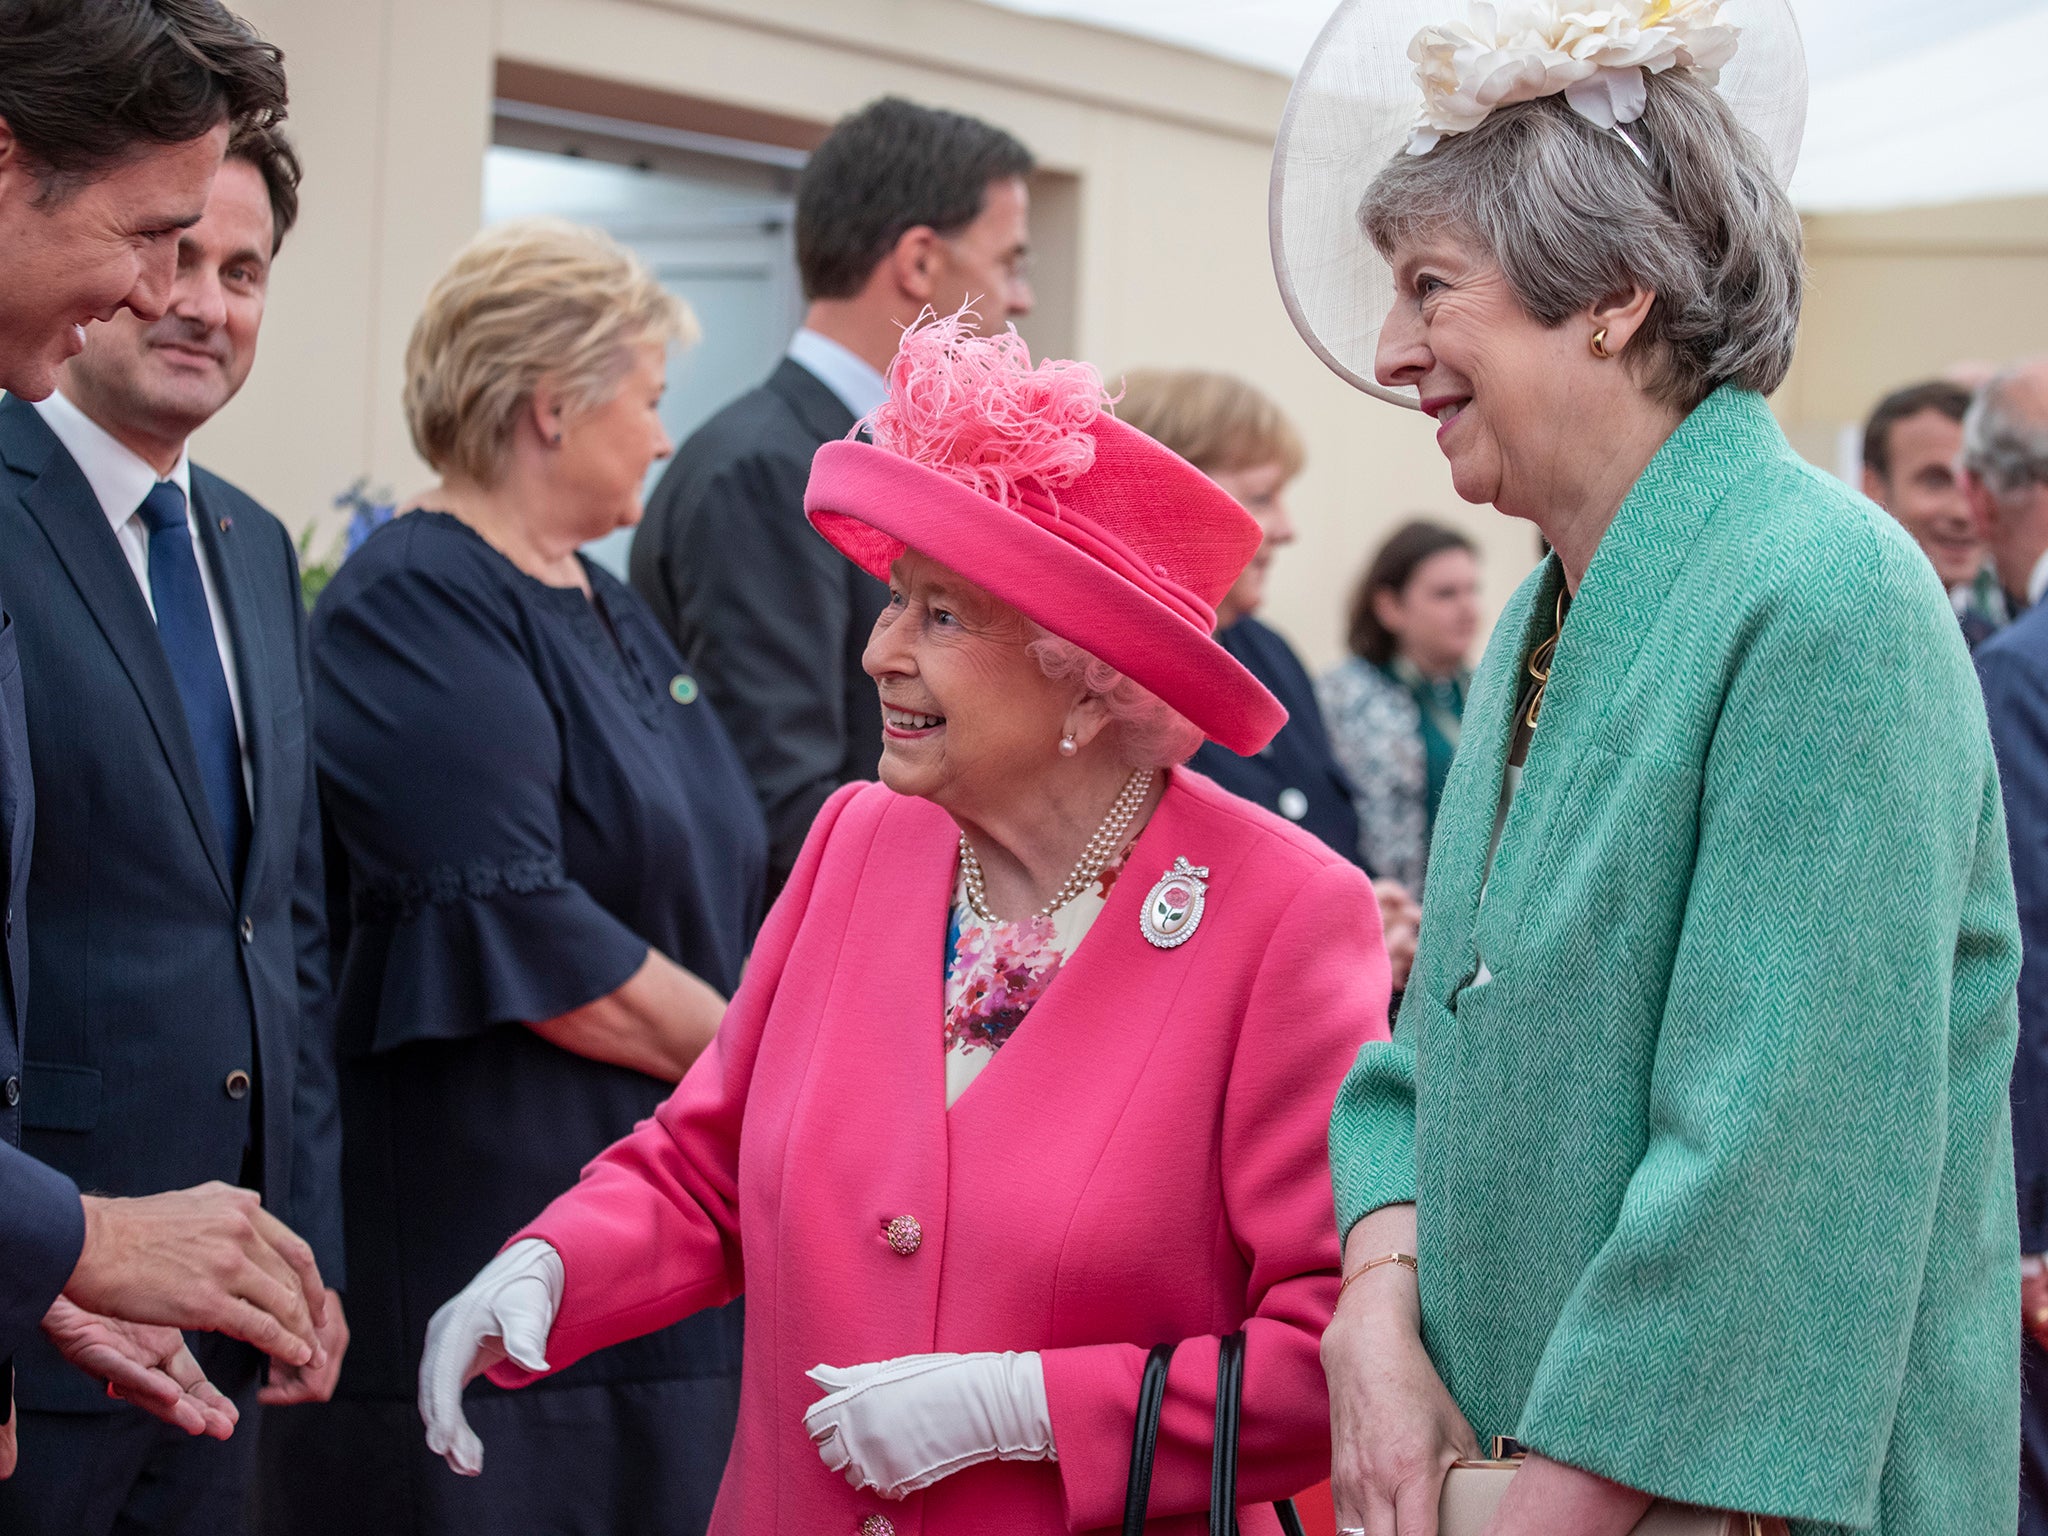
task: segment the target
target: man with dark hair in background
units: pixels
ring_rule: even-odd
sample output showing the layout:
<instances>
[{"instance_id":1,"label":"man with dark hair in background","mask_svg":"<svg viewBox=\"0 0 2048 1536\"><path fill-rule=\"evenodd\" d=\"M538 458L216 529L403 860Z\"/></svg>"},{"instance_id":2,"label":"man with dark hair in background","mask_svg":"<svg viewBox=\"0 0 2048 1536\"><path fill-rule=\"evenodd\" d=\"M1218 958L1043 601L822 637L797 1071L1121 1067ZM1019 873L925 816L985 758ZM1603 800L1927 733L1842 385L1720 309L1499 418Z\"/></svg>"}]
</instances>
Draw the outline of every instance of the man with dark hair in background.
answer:
<instances>
[{"instance_id":1,"label":"man with dark hair in background","mask_svg":"<svg viewBox=\"0 0 2048 1536\"><path fill-rule=\"evenodd\" d=\"M84 1187L143 1197L206 1183L254 1192L307 1236L330 1282L340 1277L339 1142L330 1040L320 827L305 723L306 627L292 542L284 527L247 496L189 461L187 439L236 395L254 362L272 258L297 209L298 160L274 126L237 125L198 222L175 238L176 273L157 319L126 313L92 327L48 398L0 402L0 566L10 579L39 823L29 879L31 999L21 1109L25 1148ZM236 1529L253 1465L263 1352L231 1337L194 1336L189 1351L218 1392L210 1404L237 1431L227 1443L192 1438L108 1397L76 1370L76 1330L58 1320L17 1356L21 1470L0 1488L0 1530L25 1536L224 1532ZM339 1295L320 1289L317 1358L273 1353L264 1403L325 1398L347 1343Z\"/></svg>"},{"instance_id":2,"label":"man with dark hair in background","mask_svg":"<svg viewBox=\"0 0 2048 1536\"><path fill-rule=\"evenodd\" d=\"M1959 458L1963 441L1963 421L1972 401L1972 391L1948 379L1936 379L1896 390L1877 403L1864 428L1862 489L1909 532L1927 556L1950 595L1968 641L1973 648L2006 620L1981 534L1964 491Z\"/></svg>"},{"instance_id":3,"label":"man with dark hair in background","mask_svg":"<svg viewBox=\"0 0 2048 1536\"><path fill-rule=\"evenodd\" d=\"M796 254L809 309L786 357L766 382L726 406L686 441L659 482L633 544L630 579L670 630L742 753L770 824L770 894L787 878L816 812L835 788L876 774L882 729L878 696L859 662L887 589L843 560L807 525L802 506L813 453L825 441L843 437L885 398L885 371L902 331L927 310L946 315L970 304L988 328L1028 312L1033 299L1026 275L1029 151L1009 134L969 117L884 97L842 121L812 155L798 184Z\"/></svg>"},{"instance_id":4,"label":"man with dark hair in background","mask_svg":"<svg viewBox=\"0 0 2048 1536\"><path fill-rule=\"evenodd\" d=\"M200 221L232 127L264 127L283 117L287 92L280 54L214 0L0 0L0 319L0 387L22 401L47 397L63 361L83 349L86 326L126 310L151 323L165 313L183 231ZM203 1377L178 1328L224 1332L304 1366L321 1351L312 1314L324 1311L324 1294L310 1248L259 1206L255 1193L216 1182L141 1198L81 1197L70 1178L18 1150L23 1116L37 1113L38 1085L22 1073L30 959L27 896L34 819L26 720L13 616L0 611L0 867L6 887L0 985L0 1479L16 1470L12 1355L41 1326L68 1361L106 1380L110 1389L189 1434L229 1434L234 1411ZM46 856L85 861L92 850L45 839ZM51 1083L54 1098L78 1103L87 1079Z\"/></svg>"}]
</instances>

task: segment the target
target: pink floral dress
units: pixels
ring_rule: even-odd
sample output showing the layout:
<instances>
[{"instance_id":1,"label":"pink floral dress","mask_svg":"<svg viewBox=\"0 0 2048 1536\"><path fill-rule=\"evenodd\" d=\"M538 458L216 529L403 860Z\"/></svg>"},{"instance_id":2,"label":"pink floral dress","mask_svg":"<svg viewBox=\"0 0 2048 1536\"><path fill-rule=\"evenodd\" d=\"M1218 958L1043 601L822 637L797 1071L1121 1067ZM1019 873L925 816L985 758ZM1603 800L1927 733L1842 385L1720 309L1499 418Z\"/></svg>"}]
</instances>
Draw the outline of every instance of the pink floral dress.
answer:
<instances>
[{"instance_id":1,"label":"pink floral dress","mask_svg":"<svg viewBox=\"0 0 2048 1536\"><path fill-rule=\"evenodd\" d=\"M1009 1039L1070 958L1105 905L1129 854L1128 844L1088 889L1051 915L989 924L974 913L967 899L964 881L957 875L948 935L944 1030L946 1049L946 1099L949 1109Z\"/></svg>"}]
</instances>

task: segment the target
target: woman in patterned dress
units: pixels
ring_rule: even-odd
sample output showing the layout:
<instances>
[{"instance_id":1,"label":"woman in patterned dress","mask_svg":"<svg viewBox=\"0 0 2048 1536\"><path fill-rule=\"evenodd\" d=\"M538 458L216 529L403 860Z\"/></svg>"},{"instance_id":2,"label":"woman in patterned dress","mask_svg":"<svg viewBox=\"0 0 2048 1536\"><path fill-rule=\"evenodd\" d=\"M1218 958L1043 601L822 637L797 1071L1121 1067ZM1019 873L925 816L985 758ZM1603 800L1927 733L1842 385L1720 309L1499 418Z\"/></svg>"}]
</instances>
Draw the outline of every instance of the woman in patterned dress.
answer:
<instances>
[{"instance_id":1,"label":"woman in patterned dress","mask_svg":"<svg viewBox=\"0 0 2048 1536\"><path fill-rule=\"evenodd\" d=\"M1351 656L1318 679L1317 692L1335 755L1352 783L1363 864L1379 879L1396 881L1418 898L1423 889L1432 825L1458 742L1469 680L1468 657L1479 626L1476 547L1463 534L1439 524L1417 519L1402 526L1382 544L1365 571L1352 601L1348 640Z\"/></svg>"}]
</instances>

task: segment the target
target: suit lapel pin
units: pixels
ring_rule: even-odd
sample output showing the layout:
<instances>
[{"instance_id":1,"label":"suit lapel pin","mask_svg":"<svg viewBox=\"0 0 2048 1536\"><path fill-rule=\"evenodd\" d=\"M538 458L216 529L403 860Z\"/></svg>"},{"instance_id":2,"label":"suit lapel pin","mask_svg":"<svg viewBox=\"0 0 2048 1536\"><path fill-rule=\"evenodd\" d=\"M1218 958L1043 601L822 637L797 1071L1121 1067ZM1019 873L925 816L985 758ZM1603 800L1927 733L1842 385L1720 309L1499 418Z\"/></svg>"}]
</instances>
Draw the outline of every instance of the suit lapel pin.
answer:
<instances>
[{"instance_id":1,"label":"suit lapel pin","mask_svg":"<svg viewBox=\"0 0 2048 1536\"><path fill-rule=\"evenodd\" d=\"M1193 936L1202 918L1206 902L1206 881L1210 873L1208 867L1193 865L1186 857L1177 857L1172 868L1163 875L1150 892L1141 913L1141 932L1148 942L1161 949L1172 949L1184 943Z\"/></svg>"},{"instance_id":2,"label":"suit lapel pin","mask_svg":"<svg viewBox=\"0 0 2048 1536\"><path fill-rule=\"evenodd\" d=\"M219 519L218 524L220 532L227 533L233 527L233 521L231 517L224 516Z\"/></svg>"}]
</instances>

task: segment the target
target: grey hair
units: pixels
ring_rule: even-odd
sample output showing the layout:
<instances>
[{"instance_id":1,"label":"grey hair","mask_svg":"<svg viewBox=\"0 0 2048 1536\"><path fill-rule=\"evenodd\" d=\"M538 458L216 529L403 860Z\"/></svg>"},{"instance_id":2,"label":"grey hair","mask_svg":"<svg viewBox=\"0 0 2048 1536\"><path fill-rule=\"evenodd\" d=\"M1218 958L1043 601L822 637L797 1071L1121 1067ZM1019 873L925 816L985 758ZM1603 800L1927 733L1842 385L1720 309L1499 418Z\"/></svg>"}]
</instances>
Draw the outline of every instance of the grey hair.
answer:
<instances>
[{"instance_id":1,"label":"grey hair","mask_svg":"<svg viewBox=\"0 0 2048 1536\"><path fill-rule=\"evenodd\" d=\"M2024 402L2016 398L2022 377L2040 373L2043 365L2037 362L2003 370L1979 391L1964 418L1963 468L1980 479L1994 497L2005 502L2034 484L2048 484L2048 423L2026 410Z\"/></svg>"},{"instance_id":2,"label":"grey hair","mask_svg":"<svg viewBox=\"0 0 2048 1536\"><path fill-rule=\"evenodd\" d=\"M1118 754L1127 768L1168 768L1185 762L1205 740L1202 730L1148 690L1076 644L1052 635L1034 624L1038 635L1027 644L1027 652L1036 660L1047 677L1056 682L1073 681L1102 702L1114 724Z\"/></svg>"},{"instance_id":3,"label":"grey hair","mask_svg":"<svg viewBox=\"0 0 2048 1536\"><path fill-rule=\"evenodd\" d=\"M1796 343L1803 289L1802 227L1758 140L1743 127L1718 93L1685 70L1649 77L1647 108L1622 138L1593 126L1556 95L1497 110L1474 130L1445 140L1425 156L1400 155L1376 176L1361 203L1364 231L1385 256L1403 239L1446 231L1475 238L1500 266L1520 304L1541 324L1554 327L1603 299L1641 289L1657 295L1651 313L1623 355L1648 394L1687 412L1725 383L1769 394L1784 381Z\"/></svg>"}]
</instances>

